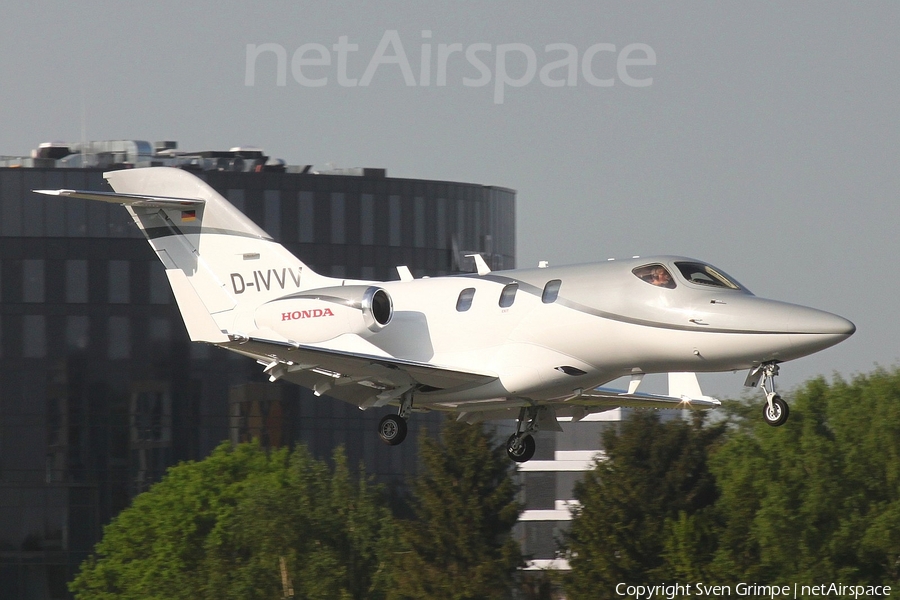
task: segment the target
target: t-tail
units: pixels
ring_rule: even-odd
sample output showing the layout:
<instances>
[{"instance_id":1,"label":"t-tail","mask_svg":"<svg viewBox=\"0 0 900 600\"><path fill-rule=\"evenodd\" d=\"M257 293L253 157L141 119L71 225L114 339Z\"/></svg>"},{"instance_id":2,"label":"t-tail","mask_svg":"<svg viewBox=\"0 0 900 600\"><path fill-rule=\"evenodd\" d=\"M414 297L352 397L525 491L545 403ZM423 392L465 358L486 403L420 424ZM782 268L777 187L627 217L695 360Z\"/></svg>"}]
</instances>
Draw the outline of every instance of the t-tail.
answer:
<instances>
[{"instance_id":1,"label":"t-tail","mask_svg":"<svg viewBox=\"0 0 900 600\"><path fill-rule=\"evenodd\" d=\"M225 332L240 332L254 329L253 312L260 304L303 290L338 285L342 282L315 273L202 180L188 172L175 168L155 167L111 172L103 174L115 192L93 192L69 190L36 190L41 193L124 204L162 262L192 341L221 343L229 340Z\"/></svg>"}]
</instances>

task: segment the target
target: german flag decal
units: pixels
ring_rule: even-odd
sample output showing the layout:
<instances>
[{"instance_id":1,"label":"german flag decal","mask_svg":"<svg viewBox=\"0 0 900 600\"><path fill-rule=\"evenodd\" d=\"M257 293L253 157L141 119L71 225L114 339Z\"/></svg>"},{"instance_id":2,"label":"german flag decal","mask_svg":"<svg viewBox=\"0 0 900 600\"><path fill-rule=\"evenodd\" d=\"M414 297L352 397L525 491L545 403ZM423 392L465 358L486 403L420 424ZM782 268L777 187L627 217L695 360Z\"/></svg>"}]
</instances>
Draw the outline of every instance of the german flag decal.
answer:
<instances>
[{"instance_id":1,"label":"german flag decal","mask_svg":"<svg viewBox=\"0 0 900 600\"><path fill-rule=\"evenodd\" d=\"M196 210L185 210L181 212L181 221L183 222L196 220Z\"/></svg>"}]
</instances>

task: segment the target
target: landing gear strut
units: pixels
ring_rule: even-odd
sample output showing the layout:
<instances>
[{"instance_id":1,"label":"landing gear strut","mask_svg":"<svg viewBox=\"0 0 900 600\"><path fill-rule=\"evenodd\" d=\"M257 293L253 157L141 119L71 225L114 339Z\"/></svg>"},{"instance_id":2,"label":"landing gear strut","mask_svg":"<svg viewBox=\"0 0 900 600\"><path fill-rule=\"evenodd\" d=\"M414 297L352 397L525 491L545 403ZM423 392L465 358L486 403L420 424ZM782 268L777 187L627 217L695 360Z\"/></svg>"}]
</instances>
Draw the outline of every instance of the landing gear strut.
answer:
<instances>
[{"instance_id":1,"label":"landing gear strut","mask_svg":"<svg viewBox=\"0 0 900 600\"><path fill-rule=\"evenodd\" d=\"M378 425L378 435L384 443L390 446L398 446L405 440L407 431L406 420L409 419L409 413L412 412L412 403L413 399L412 392L406 392L400 400L400 412L395 415L385 415Z\"/></svg>"},{"instance_id":2,"label":"landing gear strut","mask_svg":"<svg viewBox=\"0 0 900 600\"><path fill-rule=\"evenodd\" d=\"M522 407L518 419L515 433L509 437L506 445L507 453L510 459L518 463L522 463L526 462L532 458L535 452L536 446L534 439L531 434L538 430L537 422L538 418L538 407Z\"/></svg>"},{"instance_id":3,"label":"landing gear strut","mask_svg":"<svg viewBox=\"0 0 900 600\"><path fill-rule=\"evenodd\" d=\"M763 416L766 423L772 426L779 426L784 424L789 416L789 406L775 391L774 377L779 374L779 365L773 362L762 364L750 371L747 380L747 384L753 386L758 385L763 391L766 397L766 403L763 410Z\"/></svg>"}]
</instances>

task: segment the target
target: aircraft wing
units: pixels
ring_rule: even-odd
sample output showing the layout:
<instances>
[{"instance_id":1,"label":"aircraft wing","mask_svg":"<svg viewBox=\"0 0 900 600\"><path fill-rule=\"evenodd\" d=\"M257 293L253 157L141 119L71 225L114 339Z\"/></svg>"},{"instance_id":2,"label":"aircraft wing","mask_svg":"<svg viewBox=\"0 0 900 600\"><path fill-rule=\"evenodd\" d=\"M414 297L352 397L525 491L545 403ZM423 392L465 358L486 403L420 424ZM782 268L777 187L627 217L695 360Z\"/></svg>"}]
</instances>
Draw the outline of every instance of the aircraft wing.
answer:
<instances>
[{"instance_id":1,"label":"aircraft wing","mask_svg":"<svg viewBox=\"0 0 900 600\"><path fill-rule=\"evenodd\" d=\"M403 393L416 385L434 389L463 388L480 386L496 379L496 374L484 371L466 371L421 362L293 343L256 337L242 338L234 336L234 340L216 345L256 359L262 365L272 381L282 378L312 389L318 394L325 394L364 407L381 406L399 398Z\"/></svg>"},{"instance_id":2,"label":"aircraft wing","mask_svg":"<svg viewBox=\"0 0 900 600\"><path fill-rule=\"evenodd\" d=\"M706 396L699 397L662 395L646 393L629 393L625 391L603 388L584 391L578 396L564 402L565 405L592 408L609 409L623 407L634 408L678 409L707 410L721 406L721 402L714 398Z\"/></svg>"}]
</instances>

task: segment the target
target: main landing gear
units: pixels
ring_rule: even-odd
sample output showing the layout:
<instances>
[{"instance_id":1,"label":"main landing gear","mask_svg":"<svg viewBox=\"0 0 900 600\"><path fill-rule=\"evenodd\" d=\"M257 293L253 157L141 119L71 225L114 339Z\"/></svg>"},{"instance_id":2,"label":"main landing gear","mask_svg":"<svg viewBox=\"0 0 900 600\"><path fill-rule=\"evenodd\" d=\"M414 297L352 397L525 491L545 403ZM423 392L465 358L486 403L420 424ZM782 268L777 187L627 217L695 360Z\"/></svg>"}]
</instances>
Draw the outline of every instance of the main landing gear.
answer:
<instances>
[{"instance_id":1,"label":"main landing gear","mask_svg":"<svg viewBox=\"0 0 900 600\"><path fill-rule=\"evenodd\" d=\"M774 377L779 374L779 366L774 361L760 365L750 371L745 385L754 386L758 385L763 391L766 397L766 403L763 409L763 416L766 423L772 426L779 426L784 424L789 416L789 406L775 391Z\"/></svg>"},{"instance_id":2,"label":"main landing gear","mask_svg":"<svg viewBox=\"0 0 900 600\"><path fill-rule=\"evenodd\" d=\"M529 407L522 407L517 421L516 432L509 437L506 445L507 453L510 459L518 463L522 463L526 462L532 458L536 449L536 444L532 434L538 431L538 422L539 408L531 406Z\"/></svg>"},{"instance_id":3,"label":"main landing gear","mask_svg":"<svg viewBox=\"0 0 900 600\"><path fill-rule=\"evenodd\" d=\"M408 392L402 396L400 409L398 415L391 414L387 415L381 419L378 430L379 436L383 442L389 445L394 446L401 444L405 440L408 431L407 420L412 409L412 393Z\"/></svg>"}]
</instances>

